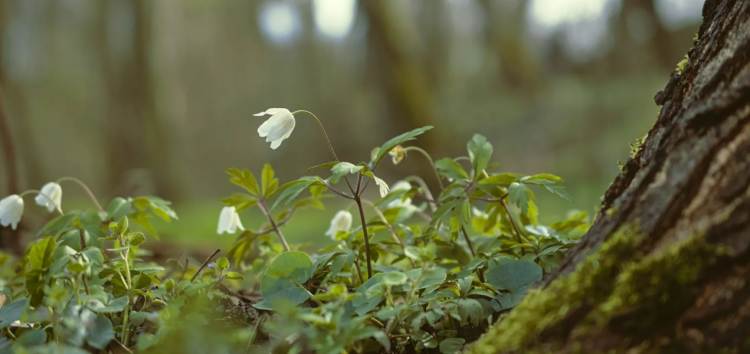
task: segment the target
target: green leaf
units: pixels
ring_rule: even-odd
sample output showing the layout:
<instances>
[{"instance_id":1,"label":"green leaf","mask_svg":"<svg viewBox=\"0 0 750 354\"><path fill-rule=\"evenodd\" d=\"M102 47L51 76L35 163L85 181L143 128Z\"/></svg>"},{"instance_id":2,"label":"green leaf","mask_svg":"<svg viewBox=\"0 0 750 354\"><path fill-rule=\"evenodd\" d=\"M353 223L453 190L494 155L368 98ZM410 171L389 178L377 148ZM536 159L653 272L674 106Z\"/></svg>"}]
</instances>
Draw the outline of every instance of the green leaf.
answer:
<instances>
[{"instance_id":1,"label":"green leaf","mask_svg":"<svg viewBox=\"0 0 750 354\"><path fill-rule=\"evenodd\" d=\"M478 327L480 322L480 321L484 319L484 313L483 309L481 305L478 301L474 299L467 298L465 299L460 299L458 302L458 311L462 321L470 322L474 327Z\"/></svg>"},{"instance_id":2,"label":"green leaf","mask_svg":"<svg viewBox=\"0 0 750 354\"><path fill-rule=\"evenodd\" d=\"M377 177L370 171L367 172L363 174L374 180L376 184L379 188L379 193L381 197L381 198L386 196L390 191L389 187L385 181Z\"/></svg>"},{"instance_id":3,"label":"green leaf","mask_svg":"<svg viewBox=\"0 0 750 354\"><path fill-rule=\"evenodd\" d=\"M227 206L231 206L235 207L237 212L240 212L249 208L256 205L258 201L255 197L249 194L245 193L235 193L221 200L222 203Z\"/></svg>"},{"instance_id":4,"label":"green leaf","mask_svg":"<svg viewBox=\"0 0 750 354\"><path fill-rule=\"evenodd\" d=\"M276 200L271 208L272 211L276 206L283 201L286 200L286 204L295 199L303 190L307 188L314 183L319 181L319 177L313 177L307 176L299 179L295 181L290 182L281 187L284 189Z\"/></svg>"},{"instance_id":5,"label":"green leaf","mask_svg":"<svg viewBox=\"0 0 750 354\"><path fill-rule=\"evenodd\" d=\"M266 163L263 168L262 173L262 194L267 197L271 195L278 186L278 179L274 178L274 171L270 164Z\"/></svg>"},{"instance_id":6,"label":"green leaf","mask_svg":"<svg viewBox=\"0 0 750 354\"><path fill-rule=\"evenodd\" d=\"M545 183L544 185L547 190L556 195L571 202L572 202L572 199L568 193L565 189L565 187L559 184L553 183Z\"/></svg>"},{"instance_id":7,"label":"green leaf","mask_svg":"<svg viewBox=\"0 0 750 354\"><path fill-rule=\"evenodd\" d=\"M307 172L312 171L318 169L322 169L326 168L327 169L331 168L340 162L336 161L332 161L330 162L329 162L314 166L307 169L304 171Z\"/></svg>"},{"instance_id":8,"label":"green leaf","mask_svg":"<svg viewBox=\"0 0 750 354\"><path fill-rule=\"evenodd\" d=\"M516 205L521 210L522 214L527 214L529 197L527 191L527 187L523 184L515 182L510 184L509 190L509 194L510 202Z\"/></svg>"},{"instance_id":9,"label":"green leaf","mask_svg":"<svg viewBox=\"0 0 750 354\"><path fill-rule=\"evenodd\" d=\"M172 220L177 220L178 218L175 212L171 207L171 202L165 200L158 197L152 196L143 196L133 199L132 203L139 209L144 212L148 207L156 215L168 223Z\"/></svg>"},{"instance_id":10,"label":"green leaf","mask_svg":"<svg viewBox=\"0 0 750 354\"><path fill-rule=\"evenodd\" d=\"M24 333L18 337L18 339L14 345L15 346L20 346L28 348L31 347L44 345L46 340L46 334L44 330L39 329L35 329Z\"/></svg>"},{"instance_id":11,"label":"green leaf","mask_svg":"<svg viewBox=\"0 0 750 354\"><path fill-rule=\"evenodd\" d=\"M86 341L91 347L102 350L103 350L115 336L114 329L111 321L105 316L99 313L96 317L92 326L88 328L86 335Z\"/></svg>"},{"instance_id":12,"label":"green leaf","mask_svg":"<svg viewBox=\"0 0 750 354\"><path fill-rule=\"evenodd\" d=\"M410 258L417 261L426 262L435 259L436 255L436 249L435 245L431 243L426 247L421 247L409 246L405 247L405 255Z\"/></svg>"},{"instance_id":13,"label":"green leaf","mask_svg":"<svg viewBox=\"0 0 750 354\"><path fill-rule=\"evenodd\" d=\"M130 215L129 220L137 224L141 227L153 237L157 240L160 240L159 236L157 232L153 226L149 218L153 216L144 212L135 212Z\"/></svg>"},{"instance_id":14,"label":"green leaf","mask_svg":"<svg viewBox=\"0 0 750 354\"><path fill-rule=\"evenodd\" d=\"M545 180L558 183L562 183L565 181L560 177L552 174L548 174L544 173L546 174L538 174L522 178L522 181L526 182L527 181Z\"/></svg>"},{"instance_id":15,"label":"green leaf","mask_svg":"<svg viewBox=\"0 0 750 354\"><path fill-rule=\"evenodd\" d=\"M421 268L409 270L406 274L411 280L415 282L419 279L419 283L416 284L416 289L423 289L433 285L440 284L446 280L447 276L447 269L439 267L435 267L433 268L425 269L424 272Z\"/></svg>"},{"instance_id":16,"label":"green leaf","mask_svg":"<svg viewBox=\"0 0 750 354\"><path fill-rule=\"evenodd\" d=\"M78 216L77 213L70 213L56 217L48 222L37 234L37 236L41 236L46 235L55 236L66 229L69 228L73 220Z\"/></svg>"},{"instance_id":17,"label":"green leaf","mask_svg":"<svg viewBox=\"0 0 750 354\"><path fill-rule=\"evenodd\" d=\"M129 243L131 247L136 247L145 242L145 237L143 233L141 232L136 232L131 234L129 239Z\"/></svg>"},{"instance_id":18,"label":"green leaf","mask_svg":"<svg viewBox=\"0 0 750 354\"><path fill-rule=\"evenodd\" d=\"M500 264L486 273L485 275L487 283L499 290L508 292L498 299L504 308L509 308L513 307L519 303L531 285L542 278L542 269L536 263L526 260L520 260Z\"/></svg>"},{"instance_id":19,"label":"green leaf","mask_svg":"<svg viewBox=\"0 0 750 354\"><path fill-rule=\"evenodd\" d=\"M230 175L230 182L242 187L252 194L256 196L261 195L258 184L254 175L250 171L246 169L240 170L236 168L231 168L226 170L226 173Z\"/></svg>"},{"instance_id":20,"label":"green leaf","mask_svg":"<svg viewBox=\"0 0 750 354\"><path fill-rule=\"evenodd\" d=\"M403 273L399 272L390 272L383 275L382 280L382 284L390 287L405 284L407 280L407 275Z\"/></svg>"},{"instance_id":21,"label":"green leaf","mask_svg":"<svg viewBox=\"0 0 750 354\"><path fill-rule=\"evenodd\" d=\"M226 274L226 278L229 279L243 280L244 278L240 273L236 272L229 272Z\"/></svg>"},{"instance_id":22,"label":"green leaf","mask_svg":"<svg viewBox=\"0 0 750 354\"><path fill-rule=\"evenodd\" d=\"M425 126L400 135L391 139L382 145L378 151L376 156L373 160L372 167L377 166L380 162L392 149L398 145L402 144L407 141L415 139L416 137L433 128L432 126Z\"/></svg>"},{"instance_id":23,"label":"green leaf","mask_svg":"<svg viewBox=\"0 0 750 354\"><path fill-rule=\"evenodd\" d=\"M252 305L254 308L262 310L274 310L275 306L274 305L279 301L289 301L292 305L297 305L305 301L309 298L309 293L304 289L297 287L289 287L268 296L264 295L264 300Z\"/></svg>"},{"instance_id":24,"label":"green leaf","mask_svg":"<svg viewBox=\"0 0 750 354\"><path fill-rule=\"evenodd\" d=\"M457 180L468 180L469 176L468 175L461 165L454 160L450 158L444 158L435 162L435 166L440 174L445 177L450 179Z\"/></svg>"},{"instance_id":25,"label":"green leaf","mask_svg":"<svg viewBox=\"0 0 750 354\"><path fill-rule=\"evenodd\" d=\"M332 175L330 179L331 183L338 183L341 177L350 174L354 174L358 172L363 169L363 166L357 165L347 162L340 162L331 168Z\"/></svg>"},{"instance_id":26,"label":"green leaf","mask_svg":"<svg viewBox=\"0 0 750 354\"><path fill-rule=\"evenodd\" d=\"M296 286L303 284L309 279L310 273L313 263L309 256L306 253L298 251L289 251L281 254L274 259L269 266L262 277L260 286L261 294L265 297L269 297L283 288L289 287L286 283L290 283Z\"/></svg>"},{"instance_id":27,"label":"green leaf","mask_svg":"<svg viewBox=\"0 0 750 354\"><path fill-rule=\"evenodd\" d=\"M224 270L228 268L229 266L229 262L227 258L226 257L222 257L216 260L216 267L220 270Z\"/></svg>"},{"instance_id":28,"label":"green leaf","mask_svg":"<svg viewBox=\"0 0 750 354\"><path fill-rule=\"evenodd\" d=\"M40 240L35 243L29 252L28 259L32 270L42 270L47 268L51 263L53 253L56 247L55 239L51 236Z\"/></svg>"},{"instance_id":29,"label":"green leaf","mask_svg":"<svg viewBox=\"0 0 750 354\"><path fill-rule=\"evenodd\" d=\"M106 212L109 219L114 220L119 220L123 217L129 215L131 210L131 203L127 200L120 197L115 197L110 203L107 208Z\"/></svg>"},{"instance_id":30,"label":"green leaf","mask_svg":"<svg viewBox=\"0 0 750 354\"><path fill-rule=\"evenodd\" d=\"M536 227L538 223L538 217L539 213L538 208L536 205L533 201L529 200L528 203L528 210L527 214L526 214L529 219L530 222Z\"/></svg>"},{"instance_id":31,"label":"green leaf","mask_svg":"<svg viewBox=\"0 0 750 354\"><path fill-rule=\"evenodd\" d=\"M495 174L480 180L479 184L491 184L504 185L508 185L514 182L518 182L522 175L518 174L510 173L503 173L499 174Z\"/></svg>"},{"instance_id":32,"label":"green leaf","mask_svg":"<svg viewBox=\"0 0 750 354\"><path fill-rule=\"evenodd\" d=\"M474 172L473 177L475 182L483 175L482 173L486 168L493 152L493 147L483 135L476 134L468 144L468 149Z\"/></svg>"},{"instance_id":33,"label":"green leaf","mask_svg":"<svg viewBox=\"0 0 750 354\"><path fill-rule=\"evenodd\" d=\"M106 305L101 302L97 300L90 300L87 304L88 308L95 312L102 313L115 313L122 312L125 308L128 303L128 296L123 296L117 298L111 299Z\"/></svg>"},{"instance_id":34,"label":"green leaf","mask_svg":"<svg viewBox=\"0 0 750 354\"><path fill-rule=\"evenodd\" d=\"M439 343L440 352L444 354L451 354L458 353L463 346L466 341L462 338L447 338Z\"/></svg>"},{"instance_id":35,"label":"green leaf","mask_svg":"<svg viewBox=\"0 0 750 354\"><path fill-rule=\"evenodd\" d=\"M22 299L0 308L0 329L3 329L8 326L15 321L20 319L27 304L29 300L27 299Z\"/></svg>"}]
</instances>

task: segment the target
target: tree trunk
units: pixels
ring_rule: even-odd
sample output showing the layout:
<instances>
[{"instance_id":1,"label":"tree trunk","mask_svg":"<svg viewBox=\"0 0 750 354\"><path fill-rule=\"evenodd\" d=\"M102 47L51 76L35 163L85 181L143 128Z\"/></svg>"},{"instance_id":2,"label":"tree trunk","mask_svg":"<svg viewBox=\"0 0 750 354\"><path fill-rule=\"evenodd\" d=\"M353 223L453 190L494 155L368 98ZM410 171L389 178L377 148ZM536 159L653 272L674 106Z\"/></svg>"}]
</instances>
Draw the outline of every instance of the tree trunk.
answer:
<instances>
[{"instance_id":1,"label":"tree trunk","mask_svg":"<svg viewBox=\"0 0 750 354\"><path fill-rule=\"evenodd\" d=\"M126 2L105 1L101 3L100 44L102 50L108 99L107 106L107 136L108 190L117 195L130 195L136 193L153 193L170 199L174 194L171 189L168 153L169 146L163 125L158 116L154 99L154 88L150 65L150 39L151 21L149 9L150 3L143 0L131 0ZM132 14L132 27L127 26L127 20L115 18L119 16L126 16ZM138 173L145 170L145 174Z\"/></svg>"},{"instance_id":2,"label":"tree trunk","mask_svg":"<svg viewBox=\"0 0 750 354\"><path fill-rule=\"evenodd\" d=\"M596 222L557 270L546 277L539 289L531 291L521 304L469 350L473 353L520 352L705 352L750 352L750 312L750 235L750 1L707 0L703 8L704 21L694 48L689 51L689 62L671 78L664 91L655 95L656 103L662 106L657 121L637 155L628 162L607 192Z\"/></svg>"}]
</instances>

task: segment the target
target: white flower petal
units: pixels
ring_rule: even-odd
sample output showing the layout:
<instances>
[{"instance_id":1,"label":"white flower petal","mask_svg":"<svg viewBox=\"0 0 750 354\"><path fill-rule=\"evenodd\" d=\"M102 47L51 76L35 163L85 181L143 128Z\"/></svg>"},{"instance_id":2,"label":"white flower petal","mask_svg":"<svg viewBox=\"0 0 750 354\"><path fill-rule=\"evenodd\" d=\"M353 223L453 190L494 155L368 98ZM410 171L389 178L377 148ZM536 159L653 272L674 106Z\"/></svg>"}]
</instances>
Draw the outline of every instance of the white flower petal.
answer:
<instances>
[{"instance_id":1,"label":"white flower petal","mask_svg":"<svg viewBox=\"0 0 750 354\"><path fill-rule=\"evenodd\" d=\"M284 110L288 111L287 109L283 108L270 108L266 110L266 111L254 114L254 116L273 115L279 112Z\"/></svg>"},{"instance_id":2,"label":"white flower petal","mask_svg":"<svg viewBox=\"0 0 750 354\"><path fill-rule=\"evenodd\" d=\"M270 118L263 123L259 127L257 131L260 137L266 137L269 133L275 126L279 124L279 122L282 118L282 116L275 115Z\"/></svg>"},{"instance_id":3,"label":"white flower petal","mask_svg":"<svg viewBox=\"0 0 750 354\"><path fill-rule=\"evenodd\" d=\"M389 188L385 181L377 177L374 177L376 184L377 185L378 185L381 198L386 196L389 192Z\"/></svg>"},{"instance_id":4,"label":"white flower petal","mask_svg":"<svg viewBox=\"0 0 750 354\"><path fill-rule=\"evenodd\" d=\"M39 205L47 208L49 212L53 212L57 209L61 208L62 190L59 184L54 182L51 182L44 185L41 189L39 194L35 198L35 202Z\"/></svg>"},{"instance_id":5,"label":"white flower petal","mask_svg":"<svg viewBox=\"0 0 750 354\"><path fill-rule=\"evenodd\" d=\"M236 207L224 207L221 212L217 229L217 234L222 234L226 232L233 233L232 226L234 223L234 217L236 214Z\"/></svg>"},{"instance_id":6,"label":"white flower petal","mask_svg":"<svg viewBox=\"0 0 750 354\"><path fill-rule=\"evenodd\" d=\"M326 231L325 235L331 237L335 242L336 234L340 231L348 231L351 229L352 223L353 218L351 213L345 210L342 210L337 212L331 221L329 229Z\"/></svg>"},{"instance_id":7,"label":"white flower petal","mask_svg":"<svg viewBox=\"0 0 750 354\"><path fill-rule=\"evenodd\" d=\"M15 230L22 216L24 209L24 202L18 195L14 194L0 200L0 225L5 226L11 226Z\"/></svg>"},{"instance_id":8,"label":"white flower petal","mask_svg":"<svg viewBox=\"0 0 750 354\"><path fill-rule=\"evenodd\" d=\"M294 128L296 123L294 117L290 115L283 114L279 114L272 117L271 119L279 117L275 124L267 134L267 142L274 141L281 139L284 139L290 135Z\"/></svg>"}]
</instances>

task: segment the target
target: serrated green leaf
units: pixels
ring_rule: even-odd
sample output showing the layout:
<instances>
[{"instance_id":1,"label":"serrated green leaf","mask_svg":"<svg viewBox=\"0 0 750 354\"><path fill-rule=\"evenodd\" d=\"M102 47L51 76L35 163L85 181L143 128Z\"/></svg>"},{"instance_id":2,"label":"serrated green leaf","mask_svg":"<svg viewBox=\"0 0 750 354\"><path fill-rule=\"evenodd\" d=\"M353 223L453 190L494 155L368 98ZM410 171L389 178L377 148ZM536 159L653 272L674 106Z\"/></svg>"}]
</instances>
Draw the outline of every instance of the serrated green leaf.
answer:
<instances>
[{"instance_id":1,"label":"serrated green leaf","mask_svg":"<svg viewBox=\"0 0 750 354\"><path fill-rule=\"evenodd\" d=\"M231 176L229 181L245 189L252 194L257 196L261 195L258 184L254 175L250 171L246 169L240 170L236 168L231 168L226 170L227 174Z\"/></svg>"},{"instance_id":2,"label":"serrated green leaf","mask_svg":"<svg viewBox=\"0 0 750 354\"><path fill-rule=\"evenodd\" d=\"M56 242L52 236L45 238L38 241L32 246L28 254L28 260L32 270L42 270L48 268L52 261L52 256L56 248Z\"/></svg>"},{"instance_id":3,"label":"serrated green leaf","mask_svg":"<svg viewBox=\"0 0 750 354\"><path fill-rule=\"evenodd\" d=\"M462 338L446 338L440 342L439 346L441 354L451 354L458 353L463 346L466 341Z\"/></svg>"},{"instance_id":4,"label":"serrated green leaf","mask_svg":"<svg viewBox=\"0 0 750 354\"><path fill-rule=\"evenodd\" d=\"M538 209L536 205L533 201L529 200L528 203L528 210L527 214L526 214L532 224L536 227L538 223L538 217L539 213Z\"/></svg>"},{"instance_id":5,"label":"serrated green leaf","mask_svg":"<svg viewBox=\"0 0 750 354\"><path fill-rule=\"evenodd\" d=\"M291 287L289 284L293 286L304 284L310 278L310 269L312 268L313 262L306 253L298 251L289 251L281 254L272 261L262 278L260 287L261 293L264 297L270 296L284 288Z\"/></svg>"},{"instance_id":6,"label":"serrated green leaf","mask_svg":"<svg viewBox=\"0 0 750 354\"><path fill-rule=\"evenodd\" d=\"M435 166L439 173L443 176L450 179L457 180L465 180L469 179L469 176L460 164L454 160L450 158L444 158L435 162Z\"/></svg>"},{"instance_id":7,"label":"serrated green leaf","mask_svg":"<svg viewBox=\"0 0 750 354\"><path fill-rule=\"evenodd\" d=\"M469 156L472 162L474 182L478 180L482 177L482 173L486 168L493 152L493 147L483 135L476 134L468 144Z\"/></svg>"},{"instance_id":8,"label":"serrated green leaf","mask_svg":"<svg viewBox=\"0 0 750 354\"><path fill-rule=\"evenodd\" d=\"M482 184L491 184L504 185L508 185L514 182L518 182L522 175L518 174L510 173L502 173L500 174L495 174L480 180L479 183Z\"/></svg>"},{"instance_id":9,"label":"serrated green leaf","mask_svg":"<svg viewBox=\"0 0 750 354\"><path fill-rule=\"evenodd\" d=\"M271 195L278 186L279 181L274 176L274 171L270 164L266 163L263 168L262 173L262 194L267 197Z\"/></svg>"},{"instance_id":10,"label":"serrated green leaf","mask_svg":"<svg viewBox=\"0 0 750 354\"><path fill-rule=\"evenodd\" d=\"M20 319L27 304L29 300L27 299L21 299L0 308L0 330L8 326L15 321Z\"/></svg>"},{"instance_id":11,"label":"serrated green leaf","mask_svg":"<svg viewBox=\"0 0 750 354\"><path fill-rule=\"evenodd\" d=\"M317 177L306 176L301 178L298 180L290 182L281 187L284 189L276 200L271 208L272 211L276 206L283 201L287 204L292 200L293 200L304 190L310 186L314 183L318 181Z\"/></svg>"},{"instance_id":12,"label":"serrated green leaf","mask_svg":"<svg viewBox=\"0 0 750 354\"><path fill-rule=\"evenodd\" d=\"M127 200L121 197L117 197L112 200L108 206L106 211L108 219L114 220L115 221L119 220L123 217L129 215L131 210L131 203Z\"/></svg>"},{"instance_id":13,"label":"serrated green leaf","mask_svg":"<svg viewBox=\"0 0 750 354\"><path fill-rule=\"evenodd\" d=\"M236 208L236 212L240 212L249 208L257 204L258 200L253 196L249 194L245 193L235 193L221 200L222 203L227 206L232 206Z\"/></svg>"},{"instance_id":14,"label":"serrated green leaf","mask_svg":"<svg viewBox=\"0 0 750 354\"><path fill-rule=\"evenodd\" d=\"M305 172L314 171L312 170L327 168L328 170L340 162L337 161L330 161L332 162L327 162L322 164L311 167L305 170Z\"/></svg>"},{"instance_id":15,"label":"serrated green leaf","mask_svg":"<svg viewBox=\"0 0 750 354\"><path fill-rule=\"evenodd\" d=\"M498 299L504 308L510 308L518 304L532 284L542 279L542 270L536 263L526 260L520 260L500 264L489 271L485 274L486 281L494 287L499 290L508 292L501 295Z\"/></svg>"},{"instance_id":16,"label":"serrated green leaf","mask_svg":"<svg viewBox=\"0 0 750 354\"><path fill-rule=\"evenodd\" d=\"M527 214L528 210L528 205L529 197L527 192L527 188L524 184L515 182L510 184L509 189L509 194L510 202L514 204L521 210L522 214Z\"/></svg>"},{"instance_id":17,"label":"serrated green leaf","mask_svg":"<svg viewBox=\"0 0 750 354\"><path fill-rule=\"evenodd\" d=\"M332 175L330 179L331 183L339 183L340 178L348 174L354 174L358 172L363 169L363 166L355 165L351 163L347 162L341 162L334 165L331 169Z\"/></svg>"}]
</instances>

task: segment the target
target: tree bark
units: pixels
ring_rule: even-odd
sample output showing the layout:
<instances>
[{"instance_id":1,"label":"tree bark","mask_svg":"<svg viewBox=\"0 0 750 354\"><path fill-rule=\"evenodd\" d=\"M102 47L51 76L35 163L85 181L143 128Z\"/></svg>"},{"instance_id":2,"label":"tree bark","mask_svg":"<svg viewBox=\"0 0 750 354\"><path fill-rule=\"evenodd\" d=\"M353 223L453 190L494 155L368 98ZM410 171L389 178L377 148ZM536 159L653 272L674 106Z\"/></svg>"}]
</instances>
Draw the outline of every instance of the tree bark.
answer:
<instances>
[{"instance_id":1,"label":"tree bark","mask_svg":"<svg viewBox=\"0 0 750 354\"><path fill-rule=\"evenodd\" d=\"M557 270L546 277L539 288L530 292L521 304L470 349L471 353L590 352L750 352L750 312L750 244L750 1L707 0L703 10L704 22L684 69L674 73L665 89L655 96L656 103L662 107L655 124L637 155L628 162L608 190L594 225Z\"/></svg>"}]
</instances>

